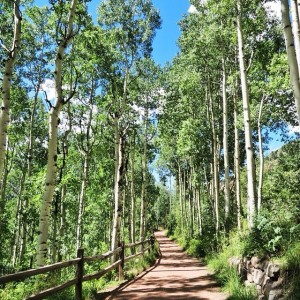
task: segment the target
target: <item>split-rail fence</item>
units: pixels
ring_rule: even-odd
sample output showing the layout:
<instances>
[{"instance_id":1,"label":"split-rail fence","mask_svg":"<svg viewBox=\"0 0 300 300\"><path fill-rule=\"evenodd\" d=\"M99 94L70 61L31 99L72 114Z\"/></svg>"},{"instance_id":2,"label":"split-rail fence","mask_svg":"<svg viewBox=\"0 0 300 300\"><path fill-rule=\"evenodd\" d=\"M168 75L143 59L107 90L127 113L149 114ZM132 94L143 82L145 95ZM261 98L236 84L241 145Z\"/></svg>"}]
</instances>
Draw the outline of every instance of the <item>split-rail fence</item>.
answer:
<instances>
[{"instance_id":1,"label":"split-rail fence","mask_svg":"<svg viewBox=\"0 0 300 300\"><path fill-rule=\"evenodd\" d=\"M112 251L102 254L94 256L84 256L84 249L77 249L77 258L37 268L10 274L0 277L0 285L7 283L26 279L32 276L62 269L67 267L74 266L76 267L76 277L59 285L42 291L26 298L26 300L39 300L51 295L55 294L71 286L75 285L75 300L83 300L83 293L82 286L83 282L101 278L103 276L114 269L118 269L119 276L119 280L124 280L124 264L132 259L144 254L147 250L149 253L154 250L155 239L152 235L149 239L136 243L124 245L126 244L122 241L118 248ZM93 274L84 274L84 264L86 263L98 261L98 262L113 257L117 259L110 265ZM139 252L125 257L125 249L134 249L139 246L140 246Z\"/></svg>"}]
</instances>

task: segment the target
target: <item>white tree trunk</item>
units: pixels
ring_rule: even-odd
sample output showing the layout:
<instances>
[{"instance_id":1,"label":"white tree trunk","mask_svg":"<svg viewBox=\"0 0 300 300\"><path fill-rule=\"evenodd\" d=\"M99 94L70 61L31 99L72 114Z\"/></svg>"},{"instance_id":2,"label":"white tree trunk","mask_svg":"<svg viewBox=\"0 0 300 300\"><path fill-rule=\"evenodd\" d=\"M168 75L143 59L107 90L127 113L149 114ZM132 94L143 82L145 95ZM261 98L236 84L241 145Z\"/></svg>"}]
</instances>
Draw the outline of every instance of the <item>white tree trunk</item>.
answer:
<instances>
[{"instance_id":1,"label":"white tree trunk","mask_svg":"<svg viewBox=\"0 0 300 300\"><path fill-rule=\"evenodd\" d=\"M48 153L47 168L46 179L45 184L46 182L43 198L42 205L40 210L39 225L38 248L37 261L37 265L41 266L45 265L47 256L48 248L48 239L49 217L55 186L56 179L57 159L57 144L58 124L59 114L61 110L62 106L58 104L57 108L53 107L49 115L49 132Z\"/></svg>"},{"instance_id":2,"label":"white tree trunk","mask_svg":"<svg viewBox=\"0 0 300 300\"><path fill-rule=\"evenodd\" d=\"M298 66L298 70L300 73L300 41L299 36L300 32L299 23L299 17L298 4L298 0L291 0L290 5L291 5L292 19L292 29L294 38L296 55Z\"/></svg>"},{"instance_id":3,"label":"white tree trunk","mask_svg":"<svg viewBox=\"0 0 300 300\"><path fill-rule=\"evenodd\" d=\"M60 239L59 237L58 256L58 261L62 261L63 256L62 245L64 244L63 241L65 237L66 223L66 209L65 205L66 191L66 185L64 184L61 188L61 208L60 206L61 211L60 222L59 235Z\"/></svg>"},{"instance_id":4,"label":"white tree trunk","mask_svg":"<svg viewBox=\"0 0 300 300\"><path fill-rule=\"evenodd\" d=\"M123 96L120 102L116 99L115 99L118 104L118 110L115 114L114 121L114 133L115 151L114 155L115 163L114 186L114 203L113 224L111 242L111 250L115 250L120 242L120 235L122 216L122 208L121 187L123 172L123 157L124 153L123 136L121 135L125 135L126 129L122 129L120 123L120 118L123 114L125 110L126 106L127 94L127 89L129 73L129 68L127 64L126 66L125 75L123 87ZM116 256L112 259L115 260Z\"/></svg>"},{"instance_id":5,"label":"white tree trunk","mask_svg":"<svg viewBox=\"0 0 300 300\"><path fill-rule=\"evenodd\" d=\"M290 70L291 85L293 90L298 117L298 121L300 122L300 92L299 71L298 64L295 47L295 42L293 36L292 29L290 21L290 16L289 5L288 0L281 0L282 25L283 25L285 41L289 66Z\"/></svg>"},{"instance_id":6,"label":"white tree trunk","mask_svg":"<svg viewBox=\"0 0 300 300\"><path fill-rule=\"evenodd\" d=\"M197 208L197 212L198 226L199 234L201 237L203 233L202 224L202 212L201 207L200 190L200 186L196 191L196 200Z\"/></svg>"},{"instance_id":7,"label":"white tree trunk","mask_svg":"<svg viewBox=\"0 0 300 300\"><path fill-rule=\"evenodd\" d=\"M26 175L26 171L24 170L23 169L19 184L18 201L16 213L16 221L14 231L13 243L12 252L12 259L11 259L13 267L15 267L17 263L17 261L20 256L19 245L20 247L21 230L22 226L21 222L22 218L22 197L24 186Z\"/></svg>"},{"instance_id":8,"label":"white tree trunk","mask_svg":"<svg viewBox=\"0 0 300 300\"><path fill-rule=\"evenodd\" d=\"M193 172L193 168L190 163L189 173L188 186L188 191L189 209L189 216L190 224L189 228L190 232L190 237L193 237L194 231L194 220L193 203L193 196L194 198L193 189L193 184L192 180Z\"/></svg>"},{"instance_id":9,"label":"white tree trunk","mask_svg":"<svg viewBox=\"0 0 300 300\"><path fill-rule=\"evenodd\" d=\"M224 58L222 62L223 68L223 82L222 86L223 102L223 144L224 166L224 181L225 185L224 189L225 203L225 224L227 224L229 216L230 208L230 203L229 174L229 161L228 140L228 121L227 94L226 90L227 82L225 64L225 60Z\"/></svg>"},{"instance_id":10,"label":"white tree trunk","mask_svg":"<svg viewBox=\"0 0 300 300\"><path fill-rule=\"evenodd\" d=\"M146 107L145 111L144 122L144 139L142 165L142 180L141 197L141 201L140 222L140 231L139 240L141 241L145 239L145 235L146 215L146 198L147 178L147 164L148 160L147 155L147 149L148 137L147 139L148 131L148 110Z\"/></svg>"},{"instance_id":11,"label":"white tree trunk","mask_svg":"<svg viewBox=\"0 0 300 300\"><path fill-rule=\"evenodd\" d=\"M260 162L259 169L259 177L257 199L258 197L257 206L258 211L260 210L262 201L262 190L263 182L264 162L263 150L262 137L262 130L261 125L262 111L265 98L265 96L263 96L260 103L258 119L258 136L259 142L258 140L259 150L259 164Z\"/></svg>"},{"instance_id":12,"label":"white tree trunk","mask_svg":"<svg viewBox=\"0 0 300 300\"><path fill-rule=\"evenodd\" d=\"M29 179L32 175L33 161L34 139L34 135L35 115L38 98L38 94L40 89L41 81L41 77L40 75L37 84L35 88L35 92L34 99L31 111L31 113L29 131L28 158L27 165L27 175ZM20 262L22 262L23 261L26 250L27 240L27 234L28 226L27 217L25 213L22 218L22 230L21 234L20 257ZM26 213L28 211L29 205L30 203L28 195L26 195L23 205L23 209Z\"/></svg>"},{"instance_id":13,"label":"white tree trunk","mask_svg":"<svg viewBox=\"0 0 300 300\"><path fill-rule=\"evenodd\" d=\"M21 19L20 0L14 0L14 35L12 43L11 49L7 49L8 53L7 58L4 62L4 69L2 81L2 86L1 90L2 100L0 112L0 191L2 190L3 184L3 180L4 162L6 156L7 142L7 130L9 122L10 104L10 93L12 77L13 69L19 49L21 36ZM0 208L5 206L1 205L0 204ZM0 214L2 214L1 210Z\"/></svg>"},{"instance_id":14,"label":"white tree trunk","mask_svg":"<svg viewBox=\"0 0 300 300\"><path fill-rule=\"evenodd\" d=\"M237 219L238 229L241 230L241 191L240 184L241 186L240 179L240 151L239 142L240 144L239 138L238 117L237 96L238 95L234 94L234 124L235 148L234 146L234 159L235 179L235 186L237 215Z\"/></svg>"},{"instance_id":15,"label":"white tree trunk","mask_svg":"<svg viewBox=\"0 0 300 300\"><path fill-rule=\"evenodd\" d=\"M238 39L239 57L240 75L242 91L242 95L244 118L245 142L246 151L247 167L247 176L248 208L248 224L250 228L254 228L254 220L256 213L256 187L255 170L254 153L252 139L252 133L250 111L249 94L247 78L247 72L245 64L244 51L244 47L242 26L241 7L241 0L238 0L237 3L238 12L237 19L237 31Z\"/></svg>"},{"instance_id":16,"label":"white tree trunk","mask_svg":"<svg viewBox=\"0 0 300 300\"><path fill-rule=\"evenodd\" d=\"M66 36L59 44L55 61L55 73L54 71L55 83L56 97L54 106L50 108L49 117L49 133L48 152L46 172L45 188L41 207L40 211L38 237L37 265L41 266L45 265L48 251L48 240L49 218L50 210L56 182L57 160L57 143L58 131L59 115L62 109L64 103L62 91L62 66L66 48L71 42L73 38L73 24L77 2L77 0L72 0L68 18Z\"/></svg>"},{"instance_id":17,"label":"white tree trunk","mask_svg":"<svg viewBox=\"0 0 300 300\"><path fill-rule=\"evenodd\" d=\"M183 234L184 230L184 217L183 200L183 191L182 174L180 164L178 164L178 170L179 188L179 193L180 211L180 222L181 234Z\"/></svg>"},{"instance_id":18,"label":"white tree trunk","mask_svg":"<svg viewBox=\"0 0 300 300\"><path fill-rule=\"evenodd\" d=\"M87 181L88 176L89 160L88 154L87 152L84 156L84 164L82 177L80 194L79 197L79 203L78 218L76 234L76 249L78 249L82 247L82 226L84 210Z\"/></svg>"},{"instance_id":19,"label":"white tree trunk","mask_svg":"<svg viewBox=\"0 0 300 300\"><path fill-rule=\"evenodd\" d=\"M93 114L93 105L94 85L92 81L92 84L90 100L88 116L88 122L85 134L86 136L86 147L83 145L81 145L83 157L83 168L81 184L81 188L79 198L78 220L76 234L76 249L82 248L82 240L83 236L82 231L82 227L84 210L86 191L88 180L89 165L89 161L90 157L92 144L91 143L91 134Z\"/></svg>"},{"instance_id":20,"label":"white tree trunk","mask_svg":"<svg viewBox=\"0 0 300 300\"><path fill-rule=\"evenodd\" d=\"M135 187L134 189L135 181L135 176L134 171L135 173L135 167L134 163L135 159L135 132L132 143L131 158L131 187L130 185L131 193L131 199L130 226L130 231L131 229L130 235L130 239L131 243L135 243L135 216L136 210L135 191Z\"/></svg>"},{"instance_id":21,"label":"white tree trunk","mask_svg":"<svg viewBox=\"0 0 300 300\"><path fill-rule=\"evenodd\" d=\"M213 172L213 176L214 198L215 218L216 224L215 222L216 233L218 234L220 228L219 207L219 167L218 169L219 161L219 157L218 144L216 130L215 125L214 110L213 103L211 95L210 96L210 119L212 131L212 146Z\"/></svg>"},{"instance_id":22,"label":"white tree trunk","mask_svg":"<svg viewBox=\"0 0 300 300\"><path fill-rule=\"evenodd\" d=\"M121 216L122 212L121 199L121 188L122 166L123 162L122 143L122 138L119 131L119 119L116 117L114 121L115 130L115 134L114 138L115 142L115 163L114 186L114 207L113 224L112 233L111 246L111 250L115 250L117 248L120 241Z\"/></svg>"}]
</instances>

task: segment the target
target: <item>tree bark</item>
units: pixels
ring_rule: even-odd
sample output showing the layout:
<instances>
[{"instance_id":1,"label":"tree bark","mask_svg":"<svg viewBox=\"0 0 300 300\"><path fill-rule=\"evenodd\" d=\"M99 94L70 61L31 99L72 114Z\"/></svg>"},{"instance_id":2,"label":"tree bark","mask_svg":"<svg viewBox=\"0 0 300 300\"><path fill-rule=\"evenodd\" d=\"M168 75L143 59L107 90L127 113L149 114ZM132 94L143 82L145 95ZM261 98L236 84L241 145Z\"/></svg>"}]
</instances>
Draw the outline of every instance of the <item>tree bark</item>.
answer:
<instances>
[{"instance_id":1,"label":"tree bark","mask_svg":"<svg viewBox=\"0 0 300 300\"><path fill-rule=\"evenodd\" d=\"M198 226L199 234L201 237L203 233L202 224L202 219L201 202L200 195L201 195L200 191L200 187L199 186L196 192L196 198L197 208L197 212Z\"/></svg>"},{"instance_id":2,"label":"tree bark","mask_svg":"<svg viewBox=\"0 0 300 300\"><path fill-rule=\"evenodd\" d=\"M76 232L76 249L82 248L82 240L83 236L82 232L84 208L85 203L86 191L88 180L89 164L92 145L91 142L92 118L93 120L93 106L94 88L94 84L92 79L92 84L91 91L89 108L88 115L88 121L86 131L86 147L83 145L81 145L81 152L83 156L83 169L81 183L81 188L79 198L78 220Z\"/></svg>"},{"instance_id":3,"label":"tree bark","mask_svg":"<svg viewBox=\"0 0 300 300\"><path fill-rule=\"evenodd\" d=\"M60 217L60 222L59 235L58 254L58 261L62 261L63 257L63 251L62 247L64 243L63 244L64 237L65 239L66 221L66 209L65 205L66 191L66 186L67 185L63 184L60 191L61 195L61 201L60 210L61 208Z\"/></svg>"},{"instance_id":4,"label":"tree bark","mask_svg":"<svg viewBox=\"0 0 300 300\"><path fill-rule=\"evenodd\" d=\"M120 241L121 216L122 212L121 185L122 176L123 158L123 144L122 146L123 141L120 134L119 123L119 119L117 116L114 121L115 131L114 139L115 141L115 163L114 186L114 207L113 224L112 233L111 246L111 250L115 250L117 248Z\"/></svg>"},{"instance_id":5,"label":"tree bark","mask_svg":"<svg viewBox=\"0 0 300 300\"><path fill-rule=\"evenodd\" d=\"M2 100L0 114L0 191L2 191L3 185L3 179L4 163L6 155L7 145L7 130L9 122L10 106L10 93L12 78L13 69L19 49L21 36L21 24L22 16L21 18L20 0L14 0L14 30L13 35L14 35L11 48L7 50L8 52L7 58L4 62L4 69L2 81L2 90L1 88ZM4 205L0 205L1 210ZM0 211L0 215L2 215L3 211ZM4 199L1 200L4 201Z\"/></svg>"},{"instance_id":6,"label":"tree bark","mask_svg":"<svg viewBox=\"0 0 300 300\"><path fill-rule=\"evenodd\" d=\"M217 137L214 119L215 119L214 114L214 110L213 103L211 95L210 96L210 119L212 131L212 149L213 169L213 174L214 198L214 203L216 222L215 227L217 235L218 234L220 227L219 206L219 171L218 166L219 162L218 155L218 146Z\"/></svg>"},{"instance_id":7,"label":"tree bark","mask_svg":"<svg viewBox=\"0 0 300 300\"><path fill-rule=\"evenodd\" d=\"M141 200L140 231L139 240L141 241L145 239L145 235L146 215L146 197L147 177L147 161L148 163L147 149L148 137L147 139L148 131L148 108L145 109L144 124L144 143L143 148L142 169L142 181L141 196Z\"/></svg>"},{"instance_id":8,"label":"tree bark","mask_svg":"<svg viewBox=\"0 0 300 300\"><path fill-rule=\"evenodd\" d=\"M57 52L55 62L55 72L54 72L56 96L55 103L50 109L49 116L49 133L48 152L46 172L45 188L40 212L39 223L39 229L37 259L37 265L41 266L45 265L48 251L48 238L49 218L50 210L56 182L57 160L57 145L58 133L59 115L65 102L64 101L62 90L62 70L63 60L67 46L71 43L74 35L73 28L73 24L77 2L77 0L73 0L70 7L67 25L66 35L64 39L60 41Z\"/></svg>"},{"instance_id":9,"label":"tree bark","mask_svg":"<svg viewBox=\"0 0 300 300\"><path fill-rule=\"evenodd\" d=\"M294 41L292 29L290 21L290 16L289 5L288 0L281 0L281 5L282 23L284 31L285 42L286 46L288 61L290 72L291 85L293 90L297 112L298 118L298 122L300 122L300 92L299 71L298 64L295 47L295 41Z\"/></svg>"},{"instance_id":10,"label":"tree bark","mask_svg":"<svg viewBox=\"0 0 300 300\"><path fill-rule=\"evenodd\" d=\"M130 185L131 203L130 224L130 239L131 243L135 243L135 216L136 210L135 191L135 173L134 175L135 169L135 133L134 131L132 145L132 149L130 154L131 162L131 181Z\"/></svg>"},{"instance_id":11,"label":"tree bark","mask_svg":"<svg viewBox=\"0 0 300 300\"><path fill-rule=\"evenodd\" d=\"M247 187L248 199L247 203L248 211L248 224L249 228L254 228L254 220L256 213L256 188L255 169L254 154L252 138L252 133L250 111L249 94L247 78L247 72L245 64L244 51L244 46L242 24L242 15L241 0L237 0L237 7L238 11L237 20L237 29L238 41L239 57L240 75L242 91L242 95L244 122L246 155L247 163Z\"/></svg>"},{"instance_id":12,"label":"tree bark","mask_svg":"<svg viewBox=\"0 0 300 300\"><path fill-rule=\"evenodd\" d=\"M183 200L183 192L182 173L181 168L179 163L178 166L178 171L179 189L179 193L180 211L180 224L181 234L183 234L184 230L184 217Z\"/></svg>"},{"instance_id":13,"label":"tree bark","mask_svg":"<svg viewBox=\"0 0 300 300\"><path fill-rule=\"evenodd\" d=\"M291 5L292 17L292 29L294 38L296 55L298 66L298 72L300 72L300 36L299 19L298 0L291 0L290 5Z\"/></svg>"},{"instance_id":14,"label":"tree bark","mask_svg":"<svg viewBox=\"0 0 300 300\"><path fill-rule=\"evenodd\" d=\"M86 189L88 176L89 162L89 154L85 152L84 159L83 173L82 175L81 188L79 197L79 201L78 208L79 206L78 213L78 220L76 232L76 249L78 249L82 247L82 240L83 236L82 231L82 227L84 210L85 200Z\"/></svg>"},{"instance_id":15,"label":"tree bark","mask_svg":"<svg viewBox=\"0 0 300 300\"><path fill-rule=\"evenodd\" d=\"M14 230L12 253L12 257L11 262L12 260L12 266L15 267L17 263L18 260L18 256L20 256L20 252L19 250L20 246L21 230L22 226L21 222L22 218L22 197L24 186L26 175L26 169L22 169L22 175L20 179L19 185L18 200L16 214L16 222Z\"/></svg>"},{"instance_id":16,"label":"tree bark","mask_svg":"<svg viewBox=\"0 0 300 300\"><path fill-rule=\"evenodd\" d=\"M223 68L223 80L222 84L223 104L223 144L224 166L224 179L225 187L224 185L225 207L225 225L227 225L229 216L230 208L230 198L229 179L230 181L229 174L229 161L228 140L228 115L227 94L226 90L227 82L225 60L224 58L222 62Z\"/></svg>"},{"instance_id":17,"label":"tree bark","mask_svg":"<svg viewBox=\"0 0 300 300\"><path fill-rule=\"evenodd\" d=\"M240 184L241 186L240 179L240 148L239 144L240 144L239 138L238 117L238 111L237 96L235 92L233 96L234 104L234 134L235 138L234 149L234 159L235 179L235 187L236 201L237 217L237 221L238 229L241 230L241 191Z\"/></svg>"},{"instance_id":18,"label":"tree bark","mask_svg":"<svg viewBox=\"0 0 300 300\"><path fill-rule=\"evenodd\" d=\"M263 96L260 103L258 119L258 133L259 157L259 164L260 162L259 173L258 192L258 196L257 207L258 211L260 210L262 202L262 189L263 183L264 163L263 148L262 141L262 133L261 122L263 106L265 98L265 96Z\"/></svg>"}]
</instances>

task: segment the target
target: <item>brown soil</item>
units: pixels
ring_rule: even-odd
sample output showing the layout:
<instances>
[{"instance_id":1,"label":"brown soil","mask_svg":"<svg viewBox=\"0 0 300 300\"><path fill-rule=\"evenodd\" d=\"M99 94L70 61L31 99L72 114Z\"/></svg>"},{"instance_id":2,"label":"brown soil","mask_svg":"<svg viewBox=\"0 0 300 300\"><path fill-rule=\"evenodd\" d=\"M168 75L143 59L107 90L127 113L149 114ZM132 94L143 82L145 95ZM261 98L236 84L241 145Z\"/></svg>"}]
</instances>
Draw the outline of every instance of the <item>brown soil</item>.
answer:
<instances>
[{"instance_id":1,"label":"brown soil","mask_svg":"<svg viewBox=\"0 0 300 300\"><path fill-rule=\"evenodd\" d=\"M107 293L103 293L99 294L99 299L112 299L133 300L148 299L152 300L167 299L179 299L192 300L196 299L209 300L225 300L228 296L221 292L205 265L204 265L196 259L189 256L175 243L165 236L164 232L160 231L155 234L160 246L161 252L161 256L154 266L131 281L122 285L116 289Z\"/></svg>"}]
</instances>

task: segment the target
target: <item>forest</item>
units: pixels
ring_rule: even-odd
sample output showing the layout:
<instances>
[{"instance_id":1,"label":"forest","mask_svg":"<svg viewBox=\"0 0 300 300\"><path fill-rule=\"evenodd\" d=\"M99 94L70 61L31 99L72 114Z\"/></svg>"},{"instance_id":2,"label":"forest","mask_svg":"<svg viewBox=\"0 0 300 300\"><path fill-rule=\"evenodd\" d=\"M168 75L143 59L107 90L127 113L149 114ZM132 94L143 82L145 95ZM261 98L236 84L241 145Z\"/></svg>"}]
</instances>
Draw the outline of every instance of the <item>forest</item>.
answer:
<instances>
[{"instance_id":1,"label":"forest","mask_svg":"<svg viewBox=\"0 0 300 300\"><path fill-rule=\"evenodd\" d=\"M89 0L50 0L47 6L39 6L30 0L0 0L1 112L0 119L0 276L74 258L78 249L83 248L87 255L93 255L117 248L121 241L133 243L147 239L156 228L163 228L191 254L206 259L225 280L229 256L265 256L280 262L288 269L286 299L300 299L300 257L300 148L299 131L300 109L300 21L298 0L281 0L281 15L277 16L271 8L274 1L258 0L191 0L194 10L180 19L179 51L173 61L161 67L152 57L153 39L163 24L159 11L150 0L100 0L95 21L88 11ZM10 288L19 289L17 284L10 286L0 286L0 299L13 299ZM286 144L276 151L268 151L274 135ZM254 299L250 291L242 292L239 284L240 299Z\"/></svg>"}]
</instances>

